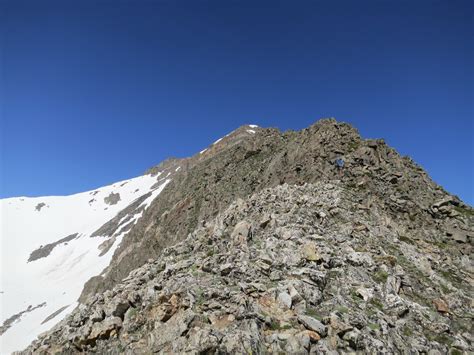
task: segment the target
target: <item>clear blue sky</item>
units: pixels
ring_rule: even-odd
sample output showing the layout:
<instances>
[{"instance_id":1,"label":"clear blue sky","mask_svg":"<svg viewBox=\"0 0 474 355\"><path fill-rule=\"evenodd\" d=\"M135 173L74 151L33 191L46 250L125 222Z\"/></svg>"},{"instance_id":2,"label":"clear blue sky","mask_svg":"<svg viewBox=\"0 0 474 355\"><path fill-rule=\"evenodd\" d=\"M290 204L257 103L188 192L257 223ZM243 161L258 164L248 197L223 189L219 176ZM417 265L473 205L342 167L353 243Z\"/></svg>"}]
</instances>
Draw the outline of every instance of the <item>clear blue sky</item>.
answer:
<instances>
[{"instance_id":1,"label":"clear blue sky","mask_svg":"<svg viewBox=\"0 0 474 355\"><path fill-rule=\"evenodd\" d=\"M402 154L411 156L428 171L434 180L469 203L474 204L474 159L473 24L474 2L453 0L439 1L297 1L234 1L178 0L160 1L80 0L42 1L2 0L0 6L1 52L1 196L71 194L135 176L169 156L189 156L240 125L247 123L277 127L283 130L304 128L319 118L332 116L355 125L365 137L382 137Z\"/></svg>"}]
</instances>

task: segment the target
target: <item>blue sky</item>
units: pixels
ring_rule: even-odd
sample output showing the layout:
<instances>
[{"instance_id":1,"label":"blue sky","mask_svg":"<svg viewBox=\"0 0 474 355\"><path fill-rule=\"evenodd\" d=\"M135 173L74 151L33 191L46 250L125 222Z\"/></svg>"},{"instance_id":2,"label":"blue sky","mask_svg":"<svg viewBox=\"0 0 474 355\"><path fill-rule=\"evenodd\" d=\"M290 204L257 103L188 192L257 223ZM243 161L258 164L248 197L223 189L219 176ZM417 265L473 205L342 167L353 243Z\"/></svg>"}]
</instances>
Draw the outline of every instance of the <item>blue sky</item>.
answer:
<instances>
[{"instance_id":1,"label":"blue sky","mask_svg":"<svg viewBox=\"0 0 474 355\"><path fill-rule=\"evenodd\" d=\"M322 117L332 116L355 125L364 137L382 137L403 155L409 155L427 170L434 180L472 205L474 201L474 156L473 26L474 2L453 0L439 1L242 1L119 1L48 1L3 0L0 6L1 61L1 197L71 194L135 176L169 156L188 157L240 125L249 123L286 129L302 129Z\"/></svg>"}]
</instances>

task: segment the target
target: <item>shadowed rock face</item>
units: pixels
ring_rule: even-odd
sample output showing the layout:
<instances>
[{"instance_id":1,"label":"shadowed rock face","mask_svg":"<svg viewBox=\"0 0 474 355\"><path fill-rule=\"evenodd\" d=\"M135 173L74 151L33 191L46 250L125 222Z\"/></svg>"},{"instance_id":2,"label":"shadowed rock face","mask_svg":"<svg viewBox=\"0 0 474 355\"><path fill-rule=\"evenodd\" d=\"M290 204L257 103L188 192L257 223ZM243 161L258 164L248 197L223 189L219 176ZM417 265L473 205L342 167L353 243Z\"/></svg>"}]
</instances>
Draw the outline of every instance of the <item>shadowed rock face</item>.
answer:
<instances>
[{"instance_id":1,"label":"shadowed rock face","mask_svg":"<svg viewBox=\"0 0 474 355\"><path fill-rule=\"evenodd\" d=\"M61 244L66 243L74 239L78 236L78 232L74 234L70 235L59 240L53 243L48 244L37 249L32 252L31 253L28 259L28 262L30 262L49 256L53 249L57 246Z\"/></svg>"}]
</instances>

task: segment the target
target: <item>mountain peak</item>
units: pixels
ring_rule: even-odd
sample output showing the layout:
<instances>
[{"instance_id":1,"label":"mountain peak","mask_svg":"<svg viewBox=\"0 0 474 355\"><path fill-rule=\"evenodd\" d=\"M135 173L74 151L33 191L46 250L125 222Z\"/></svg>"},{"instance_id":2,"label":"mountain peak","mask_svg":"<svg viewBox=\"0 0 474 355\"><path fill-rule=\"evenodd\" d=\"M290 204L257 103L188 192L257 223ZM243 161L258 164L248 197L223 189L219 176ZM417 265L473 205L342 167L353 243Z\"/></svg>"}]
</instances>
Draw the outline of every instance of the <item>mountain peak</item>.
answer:
<instances>
[{"instance_id":1,"label":"mountain peak","mask_svg":"<svg viewBox=\"0 0 474 355\"><path fill-rule=\"evenodd\" d=\"M474 210L430 180L426 172L409 158L402 157L381 139L363 139L352 125L331 118L319 120L304 130L281 132L277 129L243 125L189 158L167 160L147 172L153 183L142 197L132 201L92 234L85 234L84 240L103 238L99 252L111 256L104 270L85 282L77 308L54 328L32 344L25 352L75 351L109 353L119 349L135 353L156 352L173 353L190 352L239 353L280 352L289 353L378 351L386 353L472 350L468 319L462 316L471 312L472 287L468 276L474 271L468 257L471 253L474 233ZM74 242L69 232L38 248L39 262L44 262L64 244ZM39 212L32 206L34 217L47 212L49 204L46 200ZM42 303L38 302L31 314L42 311Z\"/></svg>"}]
</instances>

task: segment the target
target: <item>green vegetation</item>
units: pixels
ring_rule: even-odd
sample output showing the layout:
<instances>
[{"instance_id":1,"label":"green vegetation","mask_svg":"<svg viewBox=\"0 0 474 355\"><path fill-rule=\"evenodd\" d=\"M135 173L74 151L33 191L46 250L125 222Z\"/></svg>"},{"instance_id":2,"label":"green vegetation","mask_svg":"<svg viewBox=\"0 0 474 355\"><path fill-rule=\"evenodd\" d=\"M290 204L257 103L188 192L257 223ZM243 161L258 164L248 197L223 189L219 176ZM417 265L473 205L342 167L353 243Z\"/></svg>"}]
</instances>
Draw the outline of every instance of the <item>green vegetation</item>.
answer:
<instances>
[{"instance_id":1,"label":"green vegetation","mask_svg":"<svg viewBox=\"0 0 474 355\"><path fill-rule=\"evenodd\" d=\"M337 308L336 306L336 311L337 311L344 314L344 313L348 313L349 311L350 310L346 307L342 306L338 306Z\"/></svg>"},{"instance_id":2,"label":"green vegetation","mask_svg":"<svg viewBox=\"0 0 474 355\"><path fill-rule=\"evenodd\" d=\"M426 331L425 334L426 338L430 340L431 341L435 341L441 344L444 344L449 346L453 343L454 339L444 333L438 334L432 332Z\"/></svg>"},{"instance_id":3,"label":"green vegetation","mask_svg":"<svg viewBox=\"0 0 474 355\"><path fill-rule=\"evenodd\" d=\"M444 269L443 269L439 271L441 275L442 275L444 279L448 280L457 284L462 284L463 282L464 281L460 278L452 271Z\"/></svg>"},{"instance_id":4,"label":"green vegetation","mask_svg":"<svg viewBox=\"0 0 474 355\"><path fill-rule=\"evenodd\" d=\"M440 282L439 285L441 289L444 294L448 294L453 292L453 290L452 290L446 286L443 282Z\"/></svg>"},{"instance_id":5,"label":"green vegetation","mask_svg":"<svg viewBox=\"0 0 474 355\"><path fill-rule=\"evenodd\" d=\"M388 277L388 273L382 270L378 270L373 276L374 281L378 282L379 283L384 283L386 282Z\"/></svg>"},{"instance_id":6,"label":"green vegetation","mask_svg":"<svg viewBox=\"0 0 474 355\"><path fill-rule=\"evenodd\" d=\"M260 239L255 239L254 241L254 245L258 248L260 249L262 246L262 240Z\"/></svg>"},{"instance_id":7,"label":"green vegetation","mask_svg":"<svg viewBox=\"0 0 474 355\"><path fill-rule=\"evenodd\" d=\"M282 326L279 321L272 320L269 327L270 327L271 330L280 330L291 329L292 327L291 325L287 324L286 324Z\"/></svg>"},{"instance_id":8,"label":"green vegetation","mask_svg":"<svg viewBox=\"0 0 474 355\"><path fill-rule=\"evenodd\" d=\"M378 330L380 328L378 324L374 323L369 323L368 326L371 330Z\"/></svg>"},{"instance_id":9,"label":"green vegetation","mask_svg":"<svg viewBox=\"0 0 474 355\"><path fill-rule=\"evenodd\" d=\"M383 304L381 300L377 298L376 299L375 297L370 300L370 304L377 308L377 309L382 310L383 310Z\"/></svg>"},{"instance_id":10,"label":"green vegetation","mask_svg":"<svg viewBox=\"0 0 474 355\"><path fill-rule=\"evenodd\" d=\"M361 303L363 301L359 294L358 294L356 290L351 290L351 298L357 303Z\"/></svg>"},{"instance_id":11,"label":"green vegetation","mask_svg":"<svg viewBox=\"0 0 474 355\"><path fill-rule=\"evenodd\" d=\"M354 151L358 149L360 145L360 141L351 141L348 145L348 149L349 153Z\"/></svg>"},{"instance_id":12,"label":"green vegetation","mask_svg":"<svg viewBox=\"0 0 474 355\"><path fill-rule=\"evenodd\" d=\"M409 326L405 325L403 329L403 334L407 337L411 337L413 335L413 331Z\"/></svg>"},{"instance_id":13,"label":"green vegetation","mask_svg":"<svg viewBox=\"0 0 474 355\"><path fill-rule=\"evenodd\" d=\"M128 313L129 313L129 317L132 318L136 317L136 316L138 312L139 311L135 308L131 307Z\"/></svg>"},{"instance_id":14,"label":"green vegetation","mask_svg":"<svg viewBox=\"0 0 474 355\"><path fill-rule=\"evenodd\" d=\"M190 273L195 277L199 276L199 275L201 272L198 267L197 265L193 264L190 268Z\"/></svg>"},{"instance_id":15,"label":"green vegetation","mask_svg":"<svg viewBox=\"0 0 474 355\"><path fill-rule=\"evenodd\" d=\"M204 294L204 290L203 289L199 287L196 291L196 305L201 306L202 306L205 300Z\"/></svg>"},{"instance_id":16,"label":"green vegetation","mask_svg":"<svg viewBox=\"0 0 474 355\"><path fill-rule=\"evenodd\" d=\"M415 244L415 242L410 238L406 236L402 235L399 236L400 241L407 242L405 243L411 244Z\"/></svg>"},{"instance_id":17,"label":"green vegetation","mask_svg":"<svg viewBox=\"0 0 474 355\"><path fill-rule=\"evenodd\" d=\"M206 254L207 257L212 257L215 253L214 249L209 249Z\"/></svg>"},{"instance_id":18,"label":"green vegetation","mask_svg":"<svg viewBox=\"0 0 474 355\"><path fill-rule=\"evenodd\" d=\"M445 241L433 241L434 246L435 245L440 249L445 249L449 246L448 245Z\"/></svg>"},{"instance_id":19,"label":"green vegetation","mask_svg":"<svg viewBox=\"0 0 474 355\"><path fill-rule=\"evenodd\" d=\"M454 208L457 212L466 217L474 217L474 209L469 208L467 207L455 206Z\"/></svg>"},{"instance_id":20,"label":"green vegetation","mask_svg":"<svg viewBox=\"0 0 474 355\"><path fill-rule=\"evenodd\" d=\"M310 316L320 321L322 321L323 317L313 308L307 308L305 314L306 312L306 315Z\"/></svg>"}]
</instances>

